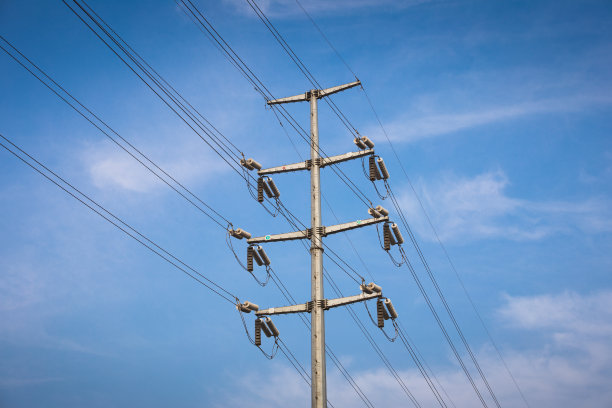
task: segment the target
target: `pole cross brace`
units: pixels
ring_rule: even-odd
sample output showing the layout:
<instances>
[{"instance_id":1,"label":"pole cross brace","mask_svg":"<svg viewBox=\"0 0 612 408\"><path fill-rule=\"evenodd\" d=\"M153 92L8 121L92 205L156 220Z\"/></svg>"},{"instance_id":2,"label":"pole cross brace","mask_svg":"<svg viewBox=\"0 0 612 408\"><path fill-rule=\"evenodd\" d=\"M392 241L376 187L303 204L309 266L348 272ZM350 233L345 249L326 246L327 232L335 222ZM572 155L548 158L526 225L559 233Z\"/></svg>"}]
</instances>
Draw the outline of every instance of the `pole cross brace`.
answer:
<instances>
[{"instance_id":1,"label":"pole cross brace","mask_svg":"<svg viewBox=\"0 0 612 408\"><path fill-rule=\"evenodd\" d=\"M365 301L376 298L382 298L382 293L374 293L370 294L362 293L361 294L347 297L332 299L321 299L316 302L316 306L325 310L358 302ZM315 305L315 302L310 301L301 304L264 309L258 311L254 314L258 316L298 313L310 313Z\"/></svg>"},{"instance_id":2,"label":"pole cross brace","mask_svg":"<svg viewBox=\"0 0 612 408\"><path fill-rule=\"evenodd\" d=\"M305 93L289 97L282 98L274 100L267 101L268 105L305 101L309 101L311 97L315 97L319 99L330 95L362 84L358 79L357 81L350 83L328 88L321 90L312 90Z\"/></svg>"},{"instance_id":3,"label":"pole cross brace","mask_svg":"<svg viewBox=\"0 0 612 408\"><path fill-rule=\"evenodd\" d=\"M374 149L368 149L366 150L361 150L357 152L350 152L343 154L328 157L324 158L320 158L319 166L322 167L350 160L369 155L374 154ZM307 160L302 162L278 166L270 168L259 170L258 175L262 176L270 174L298 171L301 170L310 170L312 166L311 160Z\"/></svg>"}]
</instances>

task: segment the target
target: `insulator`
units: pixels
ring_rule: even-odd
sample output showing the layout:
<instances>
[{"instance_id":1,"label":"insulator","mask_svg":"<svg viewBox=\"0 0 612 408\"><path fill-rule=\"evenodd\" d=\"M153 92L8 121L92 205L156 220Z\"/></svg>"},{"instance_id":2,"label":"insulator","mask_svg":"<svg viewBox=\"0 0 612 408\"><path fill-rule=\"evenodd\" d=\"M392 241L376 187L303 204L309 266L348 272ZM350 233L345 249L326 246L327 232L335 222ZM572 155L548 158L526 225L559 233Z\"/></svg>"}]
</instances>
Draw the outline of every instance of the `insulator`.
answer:
<instances>
[{"instance_id":1,"label":"insulator","mask_svg":"<svg viewBox=\"0 0 612 408\"><path fill-rule=\"evenodd\" d=\"M387 320L391 318L386 309L386 308L383 307L383 316L384 320Z\"/></svg>"},{"instance_id":2,"label":"insulator","mask_svg":"<svg viewBox=\"0 0 612 408\"><path fill-rule=\"evenodd\" d=\"M272 179L273 178L268 178L268 183L271 190L273 194L273 196L277 198L280 197L280 192L279 190Z\"/></svg>"},{"instance_id":3,"label":"insulator","mask_svg":"<svg viewBox=\"0 0 612 408\"><path fill-rule=\"evenodd\" d=\"M377 299L377 316L378 324L377 324L379 328L383 328L384 326L384 307L383 303L381 299Z\"/></svg>"},{"instance_id":4,"label":"insulator","mask_svg":"<svg viewBox=\"0 0 612 408\"><path fill-rule=\"evenodd\" d=\"M374 148L374 144L368 137L364 136L361 139L364 144L371 149Z\"/></svg>"},{"instance_id":5,"label":"insulator","mask_svg":"<svg viewBox=\"0 0 612 408\"><path fill-rule=\"evenodd\" d=\"M263 192L264 181L263 180L260 176L257 181L257 200L260 204L261 203L264 201Z\"/></svg>"},{"instance_id":6,"label":"insulator","mask_svg":"<svg viewBox=\"0 0 612 408\"><path fill-rule=\"evenodd\" d=\"M247 160L243 159L241 159L240 162L241 165L249 170L253 170L254 168L249 164L248 164Z\"/></svg>"},{"instance_id":7,"label":"insulator","mask_svg":"<svg viewBox=\"0 0 612 408\"><path fill-rule=\"evenodd\" d=\"M239 304L235 307L237 307L237 309L245 313L250 313L251 311L252 310L248 307L242 304Z\"/></svg>"},{"instance_id":8,"label":"insulator","mask_svg":"<svg viewBox=\"0 0 612 408\"><path fill-rule=\"evenodd\" d=\"M255 320L255 345L257 346L261 346L261 334L262 326L263 322L259 318Z\"/></svg>"},{"instance_id":9,"label":"insulator","mask_svg":"<svg viewBox=\"0 0 612 408\"><path fill-rule=\"evenodd\" d=\"M396 319L398 316L398 314L396 310L392 304L390 299L386 298L384 302L389 314L392 319Z\"/></svg>"},{"instance_id":10,"label":"insulator","mask_svg":"<svg viewBox=\"0 0 612 408\"><path fill-rule=\"evenodd\" d=\"M272 333L268 327L265 323L265 318L264 321L261 322L261 329L268 338L272 336Z\"/></svg>"},{"instance_id":11,"label":"insulator","mask_svg":"<svg viewBox=\"0 0 612 408\"><path fill-rule=\"evenodd\" d=\"M262 266L264 263L262 259L259 254L255 251L255 248L251 247L249 247L253 249L252 250L253 257L256 262L258 266Z\"/></svg>"},{"instance_id":12,"label":"insulator","mask_svg":"<svg viewBox=\"0 0 612 408\"><path fill-rule=\"evenodd\" d=\"M270 265L270 263L271 263L269 258L265 252L262 246L258 246L257 249L257 251L261 259L266 266Z\"/></svg>"},{"instance_id":13,"label":"insulator","mask_svg":"<svg viewBox=\"0 0 612 408\"><path fill-rule=\"evenodd\" d=\"M368 289L373 292L380 293L382 292L382 288L378 285L372 282L367 285L367 287Z\"/></svg>"},{"instance_id":14,"label":"insulator","mask_svg":"<svg viewBox=\"0 0 612 408\"><path fill-rule=\"evenodd\" d=\"M252 272L253 270L253 259L254 251L252 247L250 246L248 247L247 248L247 271Z\"/></svg>"},{"instance_id":15,"label":"insulator","mask_svg":"<svg viewBox=\"0 0 612 408\"><path fill-rule=\"evenodd\" d=\"M376 218L380 218L381 216L381 215L376 209L370 208L369 207L368 212L372 217Z\"/></svg>"},{"instance_id":16,"label":"insulator","mask_svg":"<svg viewBox=\"0 0 612 408\"><path fill-rule=\"evenodd\" d=\"M378 165L380 169L380 173L381 173L383 179L388 179L390 176L385 164L382 158L380 156L377 160Z\"/></svg>"},{"instance_id":17,"label":"insulator","mask_svg":"<svg viewBox=\"0 0 612 408\"><path fill-rule=\"evenodd\" d=\"M240 229L235 229L237 230L232 229L230 231L229 229L229 234L234 237L238 239L243 239L243 236L239 233Z\"/></svg>"},{"instance_id":18,"label":"insulator","mask_svg":"<svg viewBox=\"0 0 612 408\"><path fill-rule=\"evenodd\" d=\"M265 317L265 322L269 329L271 333L274 337L278 337L280 333L278 329L269 317Z\"/></svg>"},{"instance_id":19,"label":"insulator","mask_svg":"<svg viewBox=\"0 0 612 408\"><path fill-rule=\"evenodd\" d=\"M355 139L354 137L354 142L357 147L363 150L365 150L367 147L363 141L360 138L356 137Z\"/></svg>"},{"instance_id":20,"label":"insulator","mask_svg":"<svg viewBox=\"0 0 612 408\"><path fill-rule=\"evenodd\" d=\"M388 216L389 215L389 211L380 205L379 205L375 207L375 210L384 216Z\"/></svg>"},{"instance_id":21,"label":"insulator","mask_svg":"<svg viewBox=\"0 0 612 408\"><path fill-rule=\"evenodd\" d=\"M361 284L360 287L361 291L367 294L371 294L374 292L367 286L369 285Z\"/></svg>"},{"instance_id":22,"label":"insulator","mask_svg":"<svg viewBox=\"0 0 612 408\"><path fill-rule=\"evenodd\" d=\"M249 239L251 238L251 234L246 231L239 228L238 228L234 230L234 234L238 236L244 238Z\"/></svg>"},{"instance_id":23,"label":"insulator","mask_svg":"<svg viewBox=\"0 0 612 408\"><path fill-rule=\"evenodd\" d=\"M258 170L260 170L262 169L262 165L253 159L251 158L250 158L246 160L246 164Z\"/></svg>"},{"instance_id":24,"label":"insulator","mask_svg":"<svg viewBox=\"0 0 612 408\"><path fill-rule=\"evenodd\" d=\"M393 223L391 227L392 229L398 244L402 244L404 241L403 237L396 223Z\"/></svg>"},{"instance_id":25,"label":"insulator","mask_svg":"<svg viewBox=\"0 0 612 408\"><path fill-rule=\"evenodd\" d=\"M378 170L376 164L375 157L370 155L369 160L369 177L370 181L373 181L379 179L379 175Z\"/></svg>"},{"instance_id":26,"label":"insulator","mask_svg":"<svg viewBox=\"0 0 612 408\"><path fill-rule=\"evenodd\" d=\"M253 303L246 301L242 304L245 308L247 308L253 311L257 311L259 310L259 306Z\"/></svg>"},{"instance_id":27,"label":"insulator","mask_svg":"<svg viewBox=\"0 0 612 408\"><path fill-rule=\"evenodd\" d=\"M264 181L262 186L263 188L263 190L269 198L273 198L274 196L267 182Z\"/></svg>"},{"instance_id":28,"label":"insulator","mask_svg":"<svg viewBox=\"0 0 612 408\"><path fill-rule=\"evenodd\" d=\"M391 233L390 228L388 223L383 224L383 232L384 250L388 251L390 250L391 242Z\"/></svg>"},{"instance_id":29,"label":"insulator","mask_svg":"<svg viewBox=\"0 0 612 408\"><path fill-rule=\"evenodd\" d=\"M389 229L389 239L390 245L397 245L397 243L396 239L391 231Z\"/></svg>"}]
</instances>

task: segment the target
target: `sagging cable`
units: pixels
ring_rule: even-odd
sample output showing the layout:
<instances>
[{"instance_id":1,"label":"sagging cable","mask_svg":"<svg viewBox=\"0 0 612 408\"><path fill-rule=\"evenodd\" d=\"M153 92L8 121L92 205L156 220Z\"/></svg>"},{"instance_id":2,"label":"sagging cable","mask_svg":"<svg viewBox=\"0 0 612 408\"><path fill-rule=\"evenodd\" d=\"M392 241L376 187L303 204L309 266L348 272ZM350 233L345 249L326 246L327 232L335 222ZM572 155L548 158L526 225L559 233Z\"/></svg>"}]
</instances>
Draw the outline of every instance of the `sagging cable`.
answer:
<instances>
[{"instance_id":1,"label":"sagging cable","mask_svg":"<svg viewBox=\"0 0 612 408\"><path fill-rule=\"evenodd\" d=\"M249 332L243 313L250 313L250 311L259 309L257 306L249 302L240 303L239 300L236 307L240 315L246 335L250 342L258 348L267 359L272 360L276 355L278 351L279 347L278 341L279 337L275 337L275 341L273 345L270 354L261 348L261 332L263 323L258 317L255 321L255 328L254 339ZM250 306L254 306L258 309L251 309Z\"/></svg>"}]
</instances>

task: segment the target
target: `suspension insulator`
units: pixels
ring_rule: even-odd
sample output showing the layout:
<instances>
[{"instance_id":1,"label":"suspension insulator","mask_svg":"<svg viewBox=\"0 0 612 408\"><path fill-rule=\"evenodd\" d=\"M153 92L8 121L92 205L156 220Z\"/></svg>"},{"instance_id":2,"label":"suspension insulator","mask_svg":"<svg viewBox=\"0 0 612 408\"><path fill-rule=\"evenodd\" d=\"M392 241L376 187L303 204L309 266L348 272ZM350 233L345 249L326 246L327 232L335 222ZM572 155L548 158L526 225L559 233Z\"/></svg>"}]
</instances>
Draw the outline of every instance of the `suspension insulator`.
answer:
<instances>
[{"instance_id":1,"label":"suspension insulator","mask_svg":"<svg viewBox=\"0 0 612 408\"><path fill-rule=\"evenodd\" d=\"M382 158L380 156L377 160L378 165L383 179L388 179L390 176L385 164Z\"/></svg>"},{"instance_id":2,"label":"suspension insulator","mask_svg":"<svg viewBox=\"0 0 612 408\"><path fill-rule=\"evenodd\" d=\"M373 218L379 218L381 217L381 213L379 213L376 209L370 208L369 207L368 212Z\"/></svg>"},{"instance_id":3,"label":"suspension insulator","mask_svg":"<svg viewBox=\"0 0 612 408\"><path fill-rule=\"evenodd\" d=\"M240 162L241 165L249 170L253 170L254 168L249 164L248 164L247 160L243 159L241 159Z\"/></svg>"},{"instance_id":4,"label":"suspension insulator","mask_svg":"<svg viewBox=\"0 0 612 408\"><path fill-rule=\"evenodd\" d=\"M247 271L252 272L253 270L253 259L254 251L252 247L250 246L248 247L247 248Z\"/></svg>"},{"instance_id":5,"label":"suspension insulator","mask_svg":"<svg viewBox=\"0 0 612 408\"><path fill-rule=\"evenodd\" d=\"M384 326L384 307L383 303L381 299L378 299L376 304L377 304L377 324L379 328L383 328Z\"/></svg>"},{"instance_id":6,"label":"suspension insulator","mask_svg":"<svg viewBox=\"0 0 612 408\"><path fill-rule=\"evenodd\" d=\"M259 306L253 303L246 301L242 304L243 307L248 309L252 311L257 311L259 310Z\"/></svg>"},{"instance_id":7,"label":"suspension insulator","mask_svg":"<svg viewBox=\"0 0 612 408\"><path fill-rule=\"evenodd\" d=\"M384 216L388 216L389 215L389 211L380 205L379 205L375 207L375 210Z\"/></svg>"},{"instance_id":8,"label":"suspension insulator","mask_svg":"<svg viewBox=\"0 0 612 408\"><path fill-rule=\"evenodd\" d=\"M246 231L239 228L233 230L234 234L234 236L243 238L249 239L251 238L251 234Z\"/></svg>"},{"instance_id":9,"label":"suspension insulator","mask_svg":"<svg viewBox=\"0 0 612 408\"><path fill-rule=\"evenodd\" d=\"M367 285L367 287L368 289L373 292L380 293L382 292L382 288L378 285L372 282Z\"/></svg>"},{"instance_id":10,"label":"suspension insulator","mask_svg":"<svg viewBox=\"0 0 612 408\"><path fill-rule=\"evenodd\" d=\"M391 246L391 233L390 228L388 223L383 224L383 232L384 250L389 251Z\"/></svg>"},{"instance_id":11,"label":"suspension insulator","mask_svg":"<svg viewBox=\"0 0 612 408\"><path fill-rule=\"evenodd\" d=\"M260 170L262 169L262 165L253 159L251 158L250 158L246 160L246 164L250 166L255 169Z\"/></svg>"},{"instance_id":12,"label":"suspension insulator","mask_svg":"<svg viewBox=\"0 0 612 408\"><path fill-rule=\"evenodd\" d=\"M272 336L272 333L266 324L265 317L264 319L261 323L261 329L263 332L268 338Z\"/></svg>"},{"instance_id":13,"label":"suspension insulator","mask_svg":"<svg viewBox=\"0 0 612 408\"><path fill-rule=\"evenodd\" d=\"M279 190L272 179L273 178L268 178L268 183L270 188L272 192L274 197L276 198L280 197L280 192Z\"/></svg>"},{"instance_id":14,"label":"suspension insulator","mask_svg":"<svg viewBox=\"0 0 612 408\"><path fill-rule=\"evenodd\" d=\"M258 266L262 266L264 263L262 259L259 254L255 251L255 248L251 247L253 250L253 257Z\"/></svg>"},{"instance_id":15,"label":"suspension insulator","mask_svg":"<svg viewBox=\"0 0 612 408\"><path fill-rule=\"evenodd\" d=\"M374 144L368 137L364 136L361 139L364 144L369 148L371 149L374 148Z\"/></svg>"},{"instance_id":16,"label":"suspension insulator","mask_svg":"<svg viewBox=\"0 0 612 408\"><path fill-rule=\"evenodd\" d=\"M265 317L265 322L269 329L271 333L274 337L278 337L280 333L276 326L275 325L269 317Z\"/></svg>"},{"instance_id":17,"label":"suspension insulator","mask_svg":"<svg viewBox=\"0 0 612 408\"><path fill-rule=\"evenodd\" d=\"M261 334L262 326L263 322L259 318L255 320L255 345L257 346L261 346Z\"/></svg>"},{"instance_id":18,"label":"suspension insulator","mask_svg":"<svg viewBox=\"0 0 612 408\"><path fill-rule=\"evenodd\" d=\"M398 314L396 310L392 304L390 299L386 298L384 302L389 314L391 318L392 319L396 319L398 316Z\"/></svg>"},{"instance_id":19,"label":"suspension insulator","mask_svg":"<svg viewBox=\"0 0 612 408\"><path fill-rule=\"evenodd\" d=\"M273 198L274 196L274 195L267 182L265 180L263 183L263 189L266 194L268 197L269 198Z\"/></svg>"},{"instance_id":20,"label":"suspension insulator","mask_svg":"<svg viewBox=\"0 0 612 408\"><path fill-rule=\"evenodd\" d=\"M257 251L261 259L266 266L270 265L270 260L263 248L262 246L258 246L257 249Z\"/></svg>"},{"instance_id":21,"label":"suspension insulator","mask_svg":"<svg viewBox=\"0 0 612 408\"><path fill-rule=\"evenodd\" d=\"M363 141L360 138L356 137L355 139L354 137L354 142L357 147L363 150L365 150L367 147Z\"/></svg>"},{"instance_id":22,"label":"suspension insulator","mask_svg":"<svg viewBox=\"0 0 612 408\"><path fill-rule=\"evenodd\" d=\"M370 156L369 159L369 175L370 181L373 181L381 179L381 177L376 164L376 160L374 156Z\"/></svg>"},{"instance_id":23,"label":"suspension insulator","mask_svg":"<svg viewBox=\"0 0 612 408\"><path fill-rule=\"evenodd\" d=\"M404 240L399 228L396 223L393 223L391 227L392 229L398 244L400 244L404 243Z\"/></svg>"},{"instance_id":24,"label":"suspension insulator","mask_svg":"<svg viewBox=\"0 0 612 408\"><path fill-rule=\"evenodd\" d=\"M261 203L264 201L263 192L263 188L264 182L262 178L260 176L257 181L257 200L260 204Z\"/></svg>"}]
</instances>

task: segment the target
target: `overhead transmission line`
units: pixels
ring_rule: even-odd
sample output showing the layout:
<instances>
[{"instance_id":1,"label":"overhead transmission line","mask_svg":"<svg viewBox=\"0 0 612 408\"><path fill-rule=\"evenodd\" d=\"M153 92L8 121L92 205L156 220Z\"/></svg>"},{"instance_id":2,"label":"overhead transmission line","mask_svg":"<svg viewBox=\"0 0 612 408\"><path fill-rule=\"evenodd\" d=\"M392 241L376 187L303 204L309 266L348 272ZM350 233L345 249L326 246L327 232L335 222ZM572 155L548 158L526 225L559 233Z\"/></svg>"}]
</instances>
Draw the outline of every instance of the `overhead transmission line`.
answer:
<instances>
[{"instance_id":1,"label":"overhead transmission line","mask_svg":"<svg viewBox=\"0 0 612 408\"><path fill-rule=\"evenodd\" d=\"M524 394L515 377L508 366L496 342L493 338L489 330L476 306L451 258L434 225L403 164L383 124L365 87L362 85L365 97L402 171L430 227L450 266L459 282L462 289L477 317L504 366L506 371L512 380L524 403L528 408L530 406ZM356 78L356 74L337 49L331 42L311 16L302 5L299 0L295 0L298 5L340 60Z\"/></svg>"},{"instance_id":2,"label":"overhead transmission line","mask_svg":"<svg viewBox=\"0 0 612 408\"><path fill-rule=\"evenodd\" d=\"M299 57L291 48L286 41L255 2L254 0L246 0L253 10L293 61L297 65L299 69L314 86L322 87L321 86ZM484 373L480 367L453 315L434 277L415 240L412 240L414 246L418 253L425 268L452 321L474 364L478 371L490 394L498 408L501 407ZM357 131L350 123L346 117L331 100L329 105L349 131L353 130L356 135L358 135ZM486 403L480 394L470 375L466 368L465 372L484 406L486 406ZM409 228L402 211L398 204L394 200L394 204L402 219L403 223L408 230ZM387 183L386 183L388 190L391 190ZM456 358L460 358L458 354ZM451 343L452 341L448 338Z\"/></svg>"}]
</instances>

